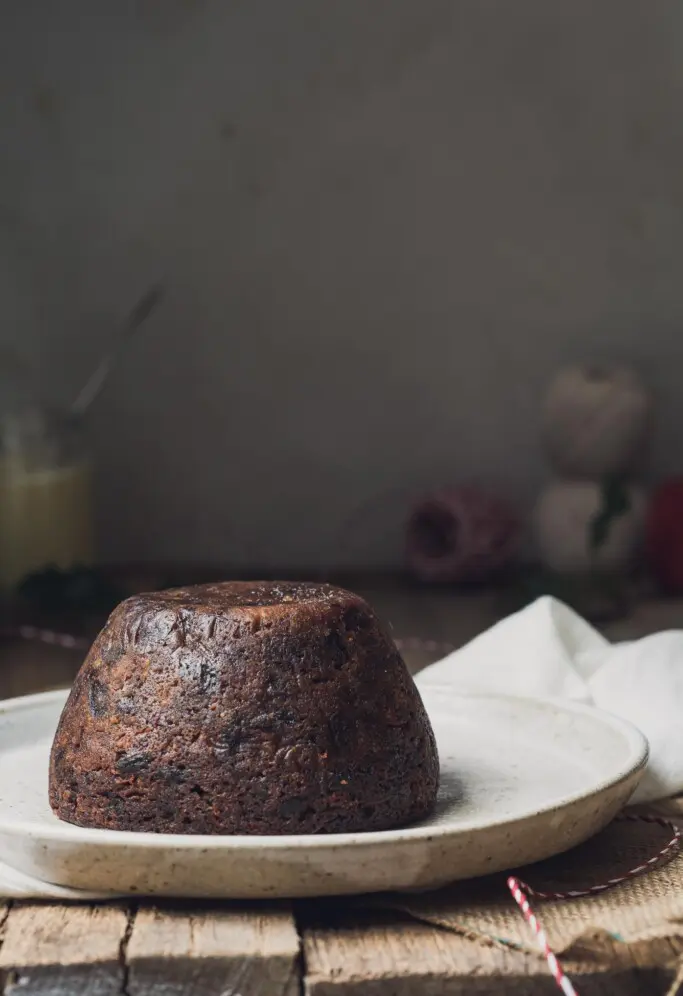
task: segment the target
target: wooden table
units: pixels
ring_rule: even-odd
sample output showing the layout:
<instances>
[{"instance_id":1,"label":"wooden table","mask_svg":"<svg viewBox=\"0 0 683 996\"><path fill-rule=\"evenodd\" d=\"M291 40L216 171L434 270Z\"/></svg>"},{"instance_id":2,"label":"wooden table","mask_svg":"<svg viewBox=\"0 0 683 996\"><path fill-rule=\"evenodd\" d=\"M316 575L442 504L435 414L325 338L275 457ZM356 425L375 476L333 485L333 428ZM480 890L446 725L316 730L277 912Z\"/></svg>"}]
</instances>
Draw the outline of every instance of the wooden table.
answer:
<instances>
[{"instance_id":1,"label":"wooden table","mask_svg":"<svg viewBox=\"0 0 683 996\"><path fill-rule=\"evenodd\" d=\"M369 910L353 900L266 905L243 903L210 907L193 904L142 905L125 903L86 905L17 902L0 905L0 993L27 996L265 996L353 996L454 996L458 994L551 994L557 991L543 960L535 955L490 946L390 913ZM460 645L496 620L497 602L492 595L455 596L448 592L421 592L393 583L360 581L356 585L393 624L395 635L429 638ZM593 994L663 994L674 975L673 961L683 953L683 942L664 941L633 946L607 941L608 958L567 965L582 996ZM80 655L60 648L7 641L0 649L0 697L29 693L70 683L80 662ZM683 623L682 603L644 602L632 617L608 628L615 638L633 637ZM405 652L413 671L427 663L431 654L413 650Z\"/></svg>"},{"instance_id":2,"label":"wooden table","mask_svg":"<svg viewBox=\"0 0 683 996\"><path fill-rule=\"evenodd\" d=\"M381 996L459 996L463 994L516 994L530 996L557 993L544 962L534 955L493 948L423 924L350 910L340 903L335 911L322 911L311 905L270 907L198 909L149 907L16 904L4 917L4 938L0 952L3 992L15 996L232 996ZM565 962L582 996L662 996L673 977L672 961L683 949L668 940L640 947L614 943L609 966L575 962Z\"/></svg>"}]
</instances>

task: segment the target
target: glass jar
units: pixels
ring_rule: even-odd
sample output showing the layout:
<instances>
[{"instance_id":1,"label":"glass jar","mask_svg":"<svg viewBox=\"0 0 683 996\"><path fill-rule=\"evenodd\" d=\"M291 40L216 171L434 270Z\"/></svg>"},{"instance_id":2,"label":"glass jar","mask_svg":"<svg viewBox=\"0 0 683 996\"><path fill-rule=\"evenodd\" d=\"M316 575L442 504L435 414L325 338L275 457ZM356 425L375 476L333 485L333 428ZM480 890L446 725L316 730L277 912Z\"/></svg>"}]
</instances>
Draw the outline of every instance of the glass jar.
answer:
<instances>
[{"instance_id":1,"label":"glass jar","mask_svg":"<svg viewBox=\"0 0 683 996\"><path fill-rule=\"evenodd\" d=\"M67 570L78 565L90 565L93 558L93 535L90 464L79 423L25 402L0 413L0 588L10 592L29 574L53 567Z\"/></svg>"}]
</instances>

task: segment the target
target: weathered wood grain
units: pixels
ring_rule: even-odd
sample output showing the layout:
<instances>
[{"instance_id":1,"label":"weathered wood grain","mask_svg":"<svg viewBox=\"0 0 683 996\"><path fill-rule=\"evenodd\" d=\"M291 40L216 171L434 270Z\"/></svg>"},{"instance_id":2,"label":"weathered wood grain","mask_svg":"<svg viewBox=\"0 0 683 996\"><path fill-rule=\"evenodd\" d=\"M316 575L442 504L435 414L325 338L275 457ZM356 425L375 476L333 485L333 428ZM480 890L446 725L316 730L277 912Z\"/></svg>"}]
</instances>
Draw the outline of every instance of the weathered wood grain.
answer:
<instances>
[{"instance_id":1,"label":"weathered wood grain","mask_svg":"<svg viewBox=\"0 0 683 996\"><path fill-rule=\"evenodd\" d=\"M135 917L120 906L21 904L8 911L0 957L4 996L239 996L297 996L302 979L307 996L477 996L550 996L557 991L541 957L490 945L396 916L342 908L340 915L329 917L336 904L330 904L318 927L315 903L298 906L303 919L303 962L299 958L299 940L291 912L252 906L239 909L140 909ZM659 938L628 946L604 937L588 951L575 950L565 964L583 996L664 996L672 982L683 951L683 937Z\"/></svg>"},{"instance_id":2,"label":"weathered wood grain","mask_svg":"<svg viewBox=\"0 0 683 996\"><path fill-rule=\"evenodd\" d=\"M276 910L252 907L244 910L217 909L201 911L162 910L151 908L140 909L134 923L126 953L127 973L127 996L255 996L297 996L300 988L299 940L292 914L288 909Z\"/></svg>"},{"instance_id":3,"label":"weathered wood grain","mask_svg":"<svg viewBox=\"0 0 683 996\"><path fill-rule=\"evenodd\" d=\"M429 925L403 921L387 916L360 925L338 922L321 927L306 927L302 933L305 971L304 988L306 996L474 996L551 996L558 991L544 960L539 956L497 946L490 946ZM683 943L668 939L629 946L604 938L601 957L577 952L564 964L584 996L663 996L674 978Z\"/></svg>"},{"instance_id":4,"label":"weathered wood grain","mask_svg":"<svg viewBox=\"0 0 683 996\"><path fill-rule=\"evenodd\" d=\"M11 909L4 925L4 938L0 952L0 960L5 996L121 996L124 977L122 952L130 916L123 906L60 905L31 903L14 905Z\"/></svg>"},{"instance_id":5,"label":"weathered wood grain","mask_svg":"<svg viewBox=\"0 0 683 996\"><path fill-rule=\"evenodd\" d=\"M393 921L388 917L381 922L359 926L335 925L329 928L304 930L305 993L309 996L402 996L452 996L464 993L499 993L503 978L508 993L508 983L517 975L522 977L529 993L543 990L529 988L533 980L545 982L543 966L539 959L498 948L491 948L424 924Z\"/></svg>"},{"instance_id":6,"label":"weathered wood grain","mask_svg":"<svg viewBox=\"0 0 683 996\"><path fill-rule=\"evenodd\" d=\"M30 641L0 639L0 699L36 693L60 687L68 687L74 679L83 658L82 652L75 651Z\"/></svg>"}]
</instances>

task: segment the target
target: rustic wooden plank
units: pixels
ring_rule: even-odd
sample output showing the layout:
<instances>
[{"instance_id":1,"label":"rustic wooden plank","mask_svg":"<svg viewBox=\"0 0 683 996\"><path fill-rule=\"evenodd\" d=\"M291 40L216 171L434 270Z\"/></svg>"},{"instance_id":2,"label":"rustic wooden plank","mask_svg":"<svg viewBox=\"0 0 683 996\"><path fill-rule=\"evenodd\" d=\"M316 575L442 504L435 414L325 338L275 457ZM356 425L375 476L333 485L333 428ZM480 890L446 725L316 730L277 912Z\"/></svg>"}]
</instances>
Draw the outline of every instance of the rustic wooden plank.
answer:
<instances>
[{"instance_id":1,"label":"rustic wooden plank","mask_svg":"<svg viewBox=\"0 0 683 996\"><path fill-rule=\"evenodd\" d=\"M306 930L304 935L305 993L309 996L442 996L459 996L464 993L500 992L503 984L505 993L514 991L509 985L516 975L523 979L525 994L550 992L545 987L545 978L535 957L478 944L456 935L422 924L404 925L399 929L392 925L359 928L337 928L333 930Z\"/></svg>"},{"instance_id":2,"label":"rustic wooden plank","mask_svg":"<svg viewBox=\"0 0 683 996\"><path fill-rule=\"evenodd\" d=\"M534 954L491 945L428 925L375 916L354 926L347 915L341 922L303 928L304 978L306 996L475 996L497 996L502 992L511 996L551 996L558 991L544 960ZM574 952L564 966L583 996L645 996L664 995L676 972L676 962L683 943L665 939L629 946L604 937L597 951Z\"/></svg>"},{"instance_id":3,"label":"rustic wooden plank","mask_svg":"<svg viewBox=\"0 0 683 996\"><path fill-rule=\"evenodd\" d=\"M72 683L84 656L82 652L46 645L38 642L17 640L0 640L0 699L35 693L58 687L67 687Z\"/></svg>"},{"instance_id":4,"label":"rustic wooden plank","mask_svg":"<svg viewBox=\"0 0 683 996\"><path fill-rule=\"evenodd\" d=\"M4 996L116 996L123 992L124 968L121 954L131 916L123 906L23 904L12 906L4 926L4 939L0 953L0 969L4 977Z\"/></svg>"},{"instance_id":5,"label":"rustic wooden plank","mask_svg":"<svg viewBox=\"0 0 683 996\"><path fill-rule=\"evenodd\" d=\"M126 996L225 996L228 992L245 996L297 996L300 988L299 940L292 914L288 909L273 910L252 907L240 909L215 909L210 911L145 908L138 911L126 952L127 972Z\"/></svg>"},{"instance_id":6,"label":"rustic wooden plank","mask_svg":"<svg viewBox=\"0 0 683 996\"><path fill-rule=\"evenodd\" d=\"M500 616L499 595L495 590L467 593L458 593L449 588L430 587L399 581L364 579L361 575L355 588L375 609L378 614L390 628L394 637L400 641L413 637L423 641L435 641L438 646L421 648L414 644L402 645L401 650L406 663L413 674L442 657L453 648L462 646L497 621Z\"/></svg>"}]
</instances>

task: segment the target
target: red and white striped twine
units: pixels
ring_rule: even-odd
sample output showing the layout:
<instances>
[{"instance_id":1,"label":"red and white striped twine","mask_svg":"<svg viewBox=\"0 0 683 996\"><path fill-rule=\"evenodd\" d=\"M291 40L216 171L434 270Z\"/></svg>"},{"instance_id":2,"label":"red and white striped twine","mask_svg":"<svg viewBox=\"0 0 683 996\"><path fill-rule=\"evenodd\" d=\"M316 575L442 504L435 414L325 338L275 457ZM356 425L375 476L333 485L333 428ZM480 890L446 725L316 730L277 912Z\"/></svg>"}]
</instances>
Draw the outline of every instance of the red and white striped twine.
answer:
<instances>
[{"instance_id":1,"label":"red and white striped twine","mask_svg":"<svg viewBox=\"0 0 683 996\"><path fill-rule=\"evenodd\" d=\"M669 857L680 847L682 832L673 822L662 817L643 815L625 814L617 818L623 820L645 822L659 825L671 831L673 835L666 844L648 860L620 875L585 889L562 892L542 892L511 875L507 880L507 885L524 918L534 935L538 945L546 960L549 969L559 989L567 996L578 996L577 992L569 979L565 974L559 961L551 949L545 932L529 901L529 896L541 900L569 900L598 894L643 874Z\"/></svg>"},{"instance_id":2,"label":"red and white striped twine","mask_svg":"<svg viewBox=\"0 0 683 996\"><path fill-rule=\"evenodd\" d=\"M507 885L525 920L533 933L550 971L559 989L567 996L578 996L576 989L565 974L559 961L552 950L540 921L531 906L528 897L540 900L570 900L599 894L646 872L672 855L680 846L682 832L675 824L663 817L645 815L625 814L617 819L645 822L661 826L673 832L671 838L658 852L644 862L621 875L584 889L561 892L544 892L533 888L518 878L511 876L507 879ZM83 638L29 625L23 625L6 631L7 635L73 649L87 650L90 642ZM411 637L395 640L400 651L420 651L432 654L447 654L457 649L453 644L442 641Z\"/></svg>"},{"instance_id":3,"label":"red and white striped twine","mask_svg":"<svg viewBox=\"0 0 683 996\"><path fill-rule=\"evenodd\" d=\"M546 960L549 969L560 990L567 996L578 996L577 992L569 979L564 973L560 963L551 948L544 930L532 909L519 881L514 876L510 876L507 881L508 886L515 901L519 907L525 920L534 934L537 943Z\"/></svg>"},{"instance_id":4,"label":"red and white striped twine","mask_svg":"<svg viewBox=\"0 0 683 996\"><path fill-rule=\"evenodd\" d=\"M77 649L87 651L91 642L84 638L74 636L70 634L60 633L49 629L28 625L20 625L15 627L8 627L2 630L2 635L12 638L18 638L29 641L34 641L62 647L66 649Z\"/></svg>"}]
</instances>

